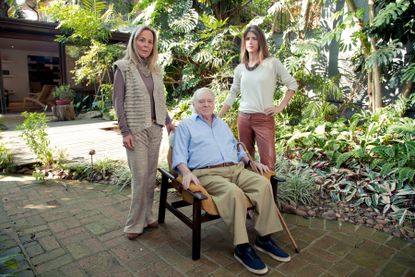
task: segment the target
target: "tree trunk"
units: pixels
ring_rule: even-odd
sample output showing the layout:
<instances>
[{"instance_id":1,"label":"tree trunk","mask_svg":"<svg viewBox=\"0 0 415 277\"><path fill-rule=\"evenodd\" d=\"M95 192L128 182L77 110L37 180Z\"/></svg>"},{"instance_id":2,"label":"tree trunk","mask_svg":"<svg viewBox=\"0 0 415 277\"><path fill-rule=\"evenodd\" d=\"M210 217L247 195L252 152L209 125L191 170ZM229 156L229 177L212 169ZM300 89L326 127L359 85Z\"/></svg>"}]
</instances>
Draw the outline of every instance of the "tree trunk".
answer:
<instances>
[{"instance_id":1,"label":"tree trunk","mask_svg":"<svg viewBox=\"0 0 415 277\"><path fill-rule=\"evenodd\" d=\"M311 1L309 0L302 0L301 10L300 27L299 36L302 40L303 39L305 38L305 34L308 24L310 16L311 6Z\"/></svg>"},{"instance_id":2,"label":"tree trunk","mask_svg":"<svg viewBox=\"0 0 415 277\"><path fill-rule=\"evenodd\" d=\"M411 95L412 91L413 83L412 81L406 81L404 84L402 91L402 93L401 93L403 97L407 98Z\"/></svg>"},{"instance_id":3,"label":"tree trunk","mask_svg":"<svg viewBox=\"0 0 415 277\"><path fill-rule=\"evenodd\" d=\"M58 119L60 121L74 120L76 117L73 105L72 103L68 105L56 105L52 107L52 111L53 113Z\"/></svg>"},{"instance_id":4,"label":"tree trunk","mask_svg":"<svg viewBox=\"0 0 415 277\"><path fill-rule=\"evenodd\" d=\"M374 87L373 85L374 106L374 110L376 110L382 107L382 98L381 77L381 72L380 68L377 65L373 67L373 81ZM371 23L375 17L375 7L374 0L370 0L368 1L369 9L369 22ZM372 37L370 39L371 49L371 53L375 52L377 51L376 46L376 42L377 42L376 38Z\"/></svg>"},{"instance_id":5,"label":"tree trunk","mask_svg":"<svg viewBox=\"0 0 415 277\"><path fill-rule=\"evenodd\" d=\"M368 89L369 106L372 111L382 106L381 98L380 81L380 72L379 68L374 68L373 70L369 70L367 74L368 78L367 91ZM364 27L364 22L360 18L356 17L357 8L354 0L346 0L347 5L349 9L353 14L355 20L357 24L359 31L362 31ZM372 47L372 43L376 42L371 40L370 44L367 37L363 35L359 36L362 47L363 53L366 59L370 55L371 51L375 51L375 49L371 49ZM373 4L373 0L369 0L369 14L370 22L374 17L374 9L372 14L370 3L372 3L373 8L374 8Z\"/></svg>"}]
</instances>

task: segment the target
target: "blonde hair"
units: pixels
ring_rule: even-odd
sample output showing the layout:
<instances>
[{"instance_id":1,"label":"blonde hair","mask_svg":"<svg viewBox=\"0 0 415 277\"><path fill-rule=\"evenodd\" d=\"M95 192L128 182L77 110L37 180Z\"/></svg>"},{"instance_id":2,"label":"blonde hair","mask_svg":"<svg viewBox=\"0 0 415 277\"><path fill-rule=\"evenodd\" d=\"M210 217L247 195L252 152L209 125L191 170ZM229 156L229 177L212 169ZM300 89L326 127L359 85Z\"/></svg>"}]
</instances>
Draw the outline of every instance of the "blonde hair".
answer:
<instances>
[{"instance_id":1,"label":"blonde hair","mask_svg":"<svg viewBox=\"0 0 415 277\"><path fill-rule=\"evenodd\" d=\"M262 30L256 25L252 25L247 27L242 36L241 49L240 55L241 63L248 63L249 61L249 54L247 50L246 49L246 38L249 32L251 32L255 34L257 38L258 42L259 62L260 64L265 59L270 56L265 36Z\"/></svg>"},{"instance_id":2,"label":"blonde hair","mask_svg":"<svg viewBox=\"0 0 415 277\"><path fill-rule=\"evenodd\" d=\"M213 98L214 103L215 101L215 95L213 91L209 88L205 87L204 87L197 89L194 93L192 99L192 112L194 113L198 113L197 109L196 111L196 106L197 102L199 99L200 95L201 95L206 92L209 92Z\"/></svg>"},{"instance_id":3,"label":"blonde hair","mask_svg":"<svg viewBox=\"0 0 415 277\"><path fill-rule=\"evenodd\" d=\"M134 62L132 63L137 64L143 61L143 60L138 54L138 52L136 48L136 40L141 33L146 30L150 31L153 35L153 48L151 53L148 58L148 68L149 68L151 72L158 72L159 68L157 64L158 57L157 44L157 35L155 31L156 30L154 30L148 26L141 26L136 29L131 35L129 39L127 47L125 56L123 58L124 60L128 60Z\"/></svg>"}]
</instances>

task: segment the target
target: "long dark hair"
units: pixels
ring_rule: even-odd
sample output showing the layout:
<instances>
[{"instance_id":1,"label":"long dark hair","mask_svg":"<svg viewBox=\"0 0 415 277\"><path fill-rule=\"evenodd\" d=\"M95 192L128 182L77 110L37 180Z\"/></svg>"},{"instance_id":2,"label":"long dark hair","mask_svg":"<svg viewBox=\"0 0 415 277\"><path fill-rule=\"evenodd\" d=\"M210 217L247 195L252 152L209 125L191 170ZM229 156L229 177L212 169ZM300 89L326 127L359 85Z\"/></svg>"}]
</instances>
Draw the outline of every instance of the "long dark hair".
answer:
<instances>
[{"instance_id":1,"label":"long dark hair","mask_svg":"<svg viewBox=\"0 0 415 277\"><path fill-rule=\"evenodd\" d=\"M249 54L247 50L246 49L246 38L249 32L251 32L255 34L257 38L258 42L259 61L260 63L265 59L270 56L265 36L262 30L256 25L252 25L247 27L243 34L242 38L241 47L241 54L240 52L241 63L248 63L249 61Z\"/></svg>"}]
</instances>

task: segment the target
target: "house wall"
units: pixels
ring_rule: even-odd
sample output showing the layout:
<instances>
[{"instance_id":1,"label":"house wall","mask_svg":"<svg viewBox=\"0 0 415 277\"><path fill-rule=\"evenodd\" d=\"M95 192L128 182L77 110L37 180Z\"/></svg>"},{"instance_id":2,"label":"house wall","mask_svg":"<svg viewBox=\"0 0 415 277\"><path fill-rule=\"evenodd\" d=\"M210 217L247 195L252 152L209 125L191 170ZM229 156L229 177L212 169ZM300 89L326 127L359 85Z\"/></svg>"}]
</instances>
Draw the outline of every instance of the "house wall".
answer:
<instances>
[{"instance_id":1,"label":"house wall","mask_svg":"<svg viewBox=\"0 0 415 277\"><path fill-rule=\"evenodd\" d=\"M30 91L29 84L28 55L40 56L59 57L58 53L49 52L33 51L22 50L4 49L0 49L2 62L2 70L8 70L10 75L3 75L4 89L8 90L10 94L8 99L11 101L22 101L24 97L28 96Z\"/></svg>"}]
</instances>

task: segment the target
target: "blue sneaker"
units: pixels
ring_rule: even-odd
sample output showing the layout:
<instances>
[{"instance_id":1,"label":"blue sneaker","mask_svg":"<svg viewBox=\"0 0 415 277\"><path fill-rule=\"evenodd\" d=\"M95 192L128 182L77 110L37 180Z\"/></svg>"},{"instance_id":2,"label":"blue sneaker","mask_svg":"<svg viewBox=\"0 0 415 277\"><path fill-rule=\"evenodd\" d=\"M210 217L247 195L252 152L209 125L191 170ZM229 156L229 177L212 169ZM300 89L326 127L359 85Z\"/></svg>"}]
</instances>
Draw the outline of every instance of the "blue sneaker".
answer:
<instances>
[{"instance_id":1,"label":"blue sneaker","mask_svg":"<svg viewBox=\"0 0 415 277\"><path fill-rule=\"evenodd\" d=\"M287 262L291 260L291 258L288 253L287 253L277 246L277 244L270 238L265 242L261 242L257 237L255 241L255 248L260 251L270 256L274 259L281 262Z\"/></svg>"},{"instance_id":2,"label":"blue sneaker","mask_svg":"<svg viewBox=\"0 0 415 277\"><path fill-rule=\"evenodd\" d=\"M248 270L253 273L258 274L265 274L269 271L267 267L263 262L257 255L254 250L251 246L247 246L245 250L243 251L239 251L237 247L235 247L234 254L235 259L239 262Z\"/></svg>"}]
</instances>

